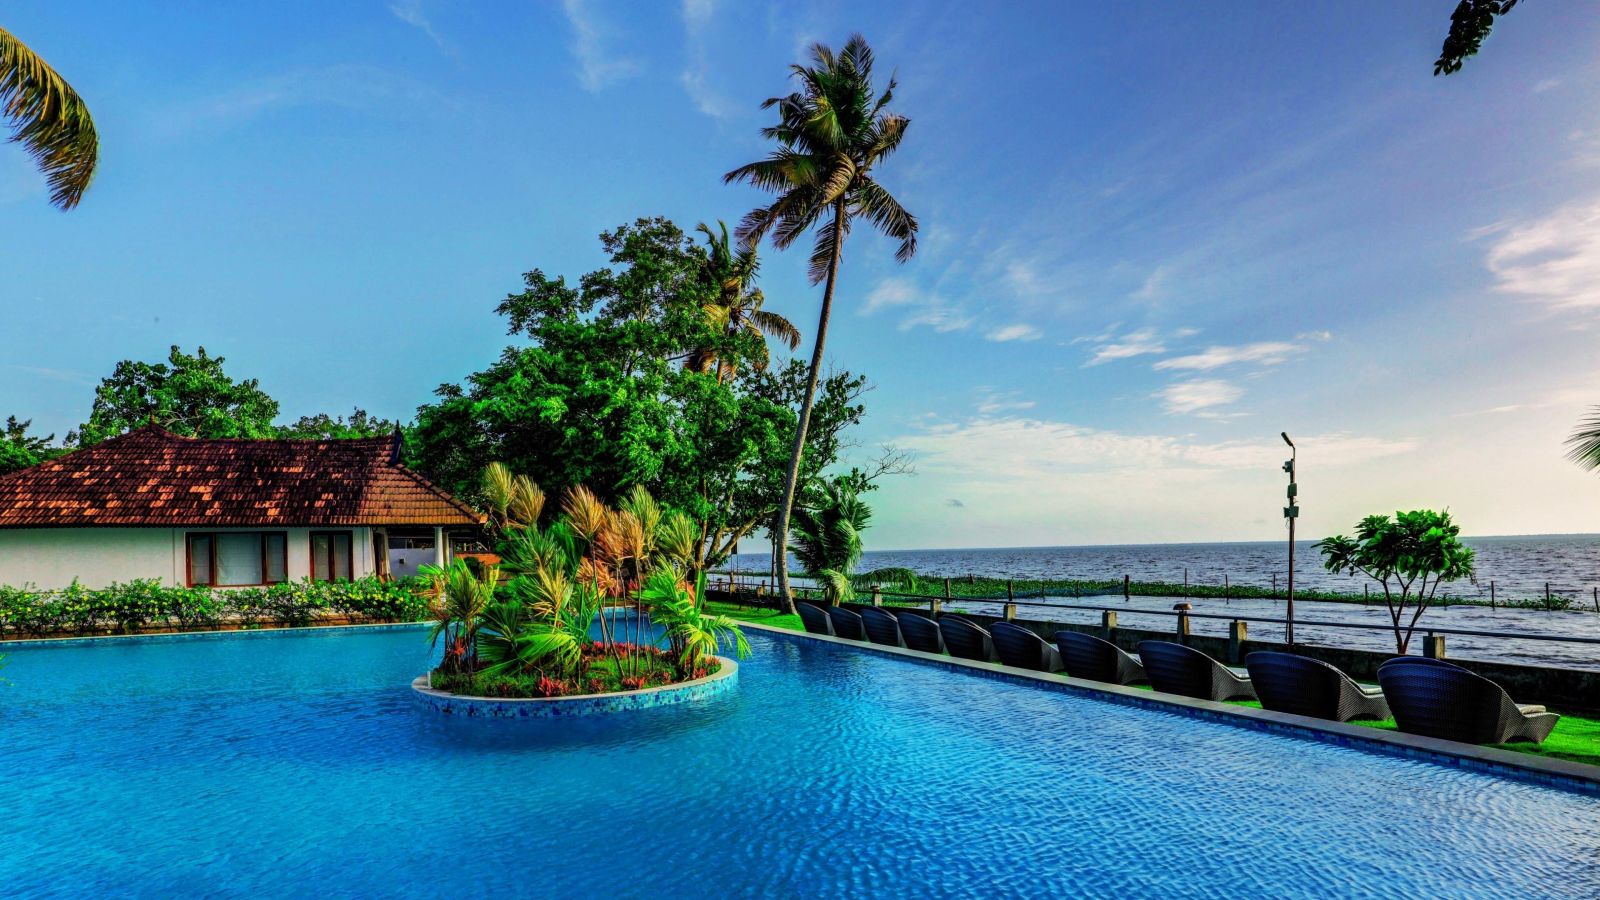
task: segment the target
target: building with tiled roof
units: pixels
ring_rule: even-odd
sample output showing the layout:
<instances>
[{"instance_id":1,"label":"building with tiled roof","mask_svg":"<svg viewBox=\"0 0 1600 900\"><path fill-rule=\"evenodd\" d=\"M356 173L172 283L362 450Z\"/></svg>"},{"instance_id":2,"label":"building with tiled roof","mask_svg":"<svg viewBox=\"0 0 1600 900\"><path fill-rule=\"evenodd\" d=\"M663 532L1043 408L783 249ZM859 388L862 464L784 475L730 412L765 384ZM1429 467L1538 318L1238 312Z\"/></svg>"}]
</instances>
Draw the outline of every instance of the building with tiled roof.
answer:
<instances>
[{"instance_id":1,"label":"building with tiled roof","mask_svg":"<svg viewBox=\"0 0 1600 900\"><path fill-rule=\"evenodd\" d=\"M477 511L398 462L398 437L343 440L190 439L152 425L0 478L0 584L59 588L76 579L91 588L138 578L158 578L169 584L228 586L261 585L308 578L333 579L414 572L418 563L444 562L452 533L468 533L482 522Z\"/></svg>"}]
</instances>

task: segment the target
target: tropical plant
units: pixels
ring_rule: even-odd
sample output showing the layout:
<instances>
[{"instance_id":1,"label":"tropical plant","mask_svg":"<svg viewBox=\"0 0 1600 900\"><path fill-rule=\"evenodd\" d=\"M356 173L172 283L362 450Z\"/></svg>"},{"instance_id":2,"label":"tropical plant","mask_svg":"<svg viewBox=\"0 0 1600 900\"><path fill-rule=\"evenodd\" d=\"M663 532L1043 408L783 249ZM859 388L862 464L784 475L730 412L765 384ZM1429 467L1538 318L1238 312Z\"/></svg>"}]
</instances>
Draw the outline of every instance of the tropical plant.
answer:
<instances>
[{"instance_id":1,"label":"tropical plant","mask_svg":"<svg viewBox=\"0 0 1600 900\"><path fill-rule=\"evenodd\" d=\"M64 211L79 204L95 173L98 155L98 136L88 107L76 91L46 62L7 30L0 29L0 106L12 132L12 140L22 144L44 174L51 189L51 203Z\"/></svg>"},{"instance_id":2,"label":"tropical plant","mask_svg":"<svg viewBox=\"0 0 1600 900\"><path fill-rule=\"evenodd\" d=\"M706 236L707 248L706 272L718 288L717 298L703 306L707 321L716 332L732 336L748 334L757 339L751 342L752 364L759 370L765 370L771 360L765 340L769 336L778 339L793 350L798 347L801 337L800 332L785 316L763 309L764 293L753 285L759 269L758 247L748 244L731 247L727 225L719 220L716 233L704 222L696 228ZM701 347L691 351L684 365L697 372L714 373L721 382L737 373L738 357L719 353L716 347Z\"/></svg>"},{"instance_id":3,"label":"tropical plant","mask_svg":"<svg viewBox=\"0 0 1600 900\"><path fill-rule=\"evenodd\" d=\"M1585 469L1592 470L1600 469L1600 406L1592 407L1587 417L1580 422L1578 427L1566 442L1568 459Z\"/></svg>"},{"instance_id":4,"label":"tropical plant","mask_svg":"<svg viewBox=\"0 0 1600 900\"><path fill-rule=\"evenodd\" d=\"M499 577L498 568L491 566L484 568L480 576L462 560L456 559L443 568L429 565L420 568L419 573L431 581L434 623L429 635L430 645L435 645L443 638L445 650L441 668L448 673L471 671L475 666L478 648L477 633L485 612L494 601L494 593Z\"/></svg>"},{"instance_id":5,"label":"tropical plant","mask_svg":"<svg viewBox=\"0 0 1600 900\"><path fill-rule=\"evenodd\" d=\"M1460 529L1446 512L1418 510L1396 513L1392 519L1386 515L1369 515L1356 526L1353 537L1335 535L1316 543L1328 572L1364 575L1382 586L1399 654L1405 655L1419 619L1433 601L1440 584L1474 576L1475 552L1459 540Z\"/></svg>"},{"instance_id":6,"label":"tropical plant","mask_svg":"<svg viewBox=\"0 0 1600 900\"><path fill-rule=\"evenodd\" d=\"M899 147L910 119L887 111L896 83L892 77L883 93L877 95L872 81L873 53L862 35L853 35L838 55L820 42L812 47L813 66L792 66L801 89L786 96L770 98L762 107L778 109L778 123L761 131L779 146L768 158L736 168L724 176L725 182L745 182L777 195L773 202L748 213L737 230L742 243L753 247L769 236L778 249L787 248L808 231L815 231L809 269L811 283L825 283L811 361L775 528L779 596L786 612L793 612L785 551L816 387L820 374L844 239L857 219L863 219L899 243L895 259L904 263L915 254L918 222L873 176L874 169Z\"/></svg>"},{"instance_id":7,"label":"tropical plant","mask_svg":"<svg viewBox=\"0 0 1600 900\"><path fill-rule=\"evenodd\" d=\"M680 678L694 677L695 672L703 668L707 657L718 654L727 646L739 659L747 657L750 651L747 639L734 620L724 615L708 615L676 574L666 568L654 572L648 577L640 595L641 603L649 609L652 620L662 629L670 645Z\"/></svg>"},{"instance_id":8,"label":"tropical plant","mask_svg":"<svg viewBox=\"0 0 1600 900\"><path fill-rule=\"evenodd\" d=\"M824 599L831 604L846 602L854 598L853 571L860 561L863 550L862 533L869 525L872 511L845 479L832 479L822 483L815 491L816 500L795 509L793 525L795 555L806 575L820 583Z\"/></svg>"}]
</instances>

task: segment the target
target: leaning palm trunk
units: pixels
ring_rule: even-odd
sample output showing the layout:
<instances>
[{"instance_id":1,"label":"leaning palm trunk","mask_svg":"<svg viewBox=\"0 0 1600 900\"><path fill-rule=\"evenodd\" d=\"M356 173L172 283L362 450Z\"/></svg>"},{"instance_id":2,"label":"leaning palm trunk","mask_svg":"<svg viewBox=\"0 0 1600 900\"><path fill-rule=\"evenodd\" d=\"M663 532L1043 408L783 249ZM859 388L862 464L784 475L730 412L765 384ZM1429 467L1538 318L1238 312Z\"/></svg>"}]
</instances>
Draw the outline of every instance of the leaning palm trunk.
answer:
<instances>
[{"instance_id":1,"label":"leaning palm trunk","mask_svg":"<svg viewBox=\"0 0 1600 900\"><path fill-rule=\"evenodd\" d=\"M824 355L824 350L839 264L844 232L845 207L842 197L834 207L834 240L831 248L828 272L816 332L815 344L810 364L782 499L778 512L777 559L778 596L784 614L794 614L796 610L789 583L787 551L792 510L801 468L810 418Z\"/></svg>"}]
</instances>

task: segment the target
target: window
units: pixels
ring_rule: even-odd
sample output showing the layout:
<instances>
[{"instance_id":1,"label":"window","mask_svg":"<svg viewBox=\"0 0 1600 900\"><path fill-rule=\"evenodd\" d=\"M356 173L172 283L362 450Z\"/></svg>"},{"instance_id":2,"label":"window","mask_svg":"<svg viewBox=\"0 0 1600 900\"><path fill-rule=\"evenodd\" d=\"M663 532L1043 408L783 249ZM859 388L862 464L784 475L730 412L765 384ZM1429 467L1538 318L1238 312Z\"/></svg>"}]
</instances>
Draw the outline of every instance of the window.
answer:
<instances>
[{"instance_id":1,"label":"window","mask_svg":"<svg viewBox=\"0 0 1600 900\"><path fill-rule=\"evenodd\" d=\"M281 583L287 578L286 554L287 548L286 535L281 532L220 532L216 533L192 533L187 536L188 558L188 583L192 586L240 586Z\"/></svg>"},{"instance_id":2,"label":"window","mask_svg":"<svg viewBox=\"0 0 1600 900\"><path fill-rule=\"evenodd\" d=\"M313 532L311 536L311 576L313 580L324 581L347 580L351 578L352 556L352 536L350 532Z\"/></svg>"}]
</instances>

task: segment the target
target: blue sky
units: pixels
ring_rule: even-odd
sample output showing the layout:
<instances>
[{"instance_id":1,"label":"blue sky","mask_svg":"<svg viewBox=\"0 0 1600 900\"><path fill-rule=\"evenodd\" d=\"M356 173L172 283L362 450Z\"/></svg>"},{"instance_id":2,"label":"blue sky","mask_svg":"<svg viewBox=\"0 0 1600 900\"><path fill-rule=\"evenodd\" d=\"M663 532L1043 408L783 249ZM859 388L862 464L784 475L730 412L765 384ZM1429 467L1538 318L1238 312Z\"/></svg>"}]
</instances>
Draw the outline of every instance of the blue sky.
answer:
<instances>
[{"instance_id":1,"label":"blue sky","mask_svg":"<svg viewBox=\"0 0 1600 900\"><path fill-rule=\"evenodd\" d=\"M904 147L879 176L924 223L919 257L900 267L886 244L860 229L848 244L829 358L875 381L859 454L889 441L918 454L918 474L884 484L869 547L951 547L1278 538L1283 429L1301 444L1302 534L1324 535L1371 511L1448 506L1472 534L1600 531L1600 480L1563 461L1561 442L1588 403L1600 403L1600 91L1600 16L1583 4L1520 5L1460 75L1430 77L1453 3L999 4L448 2L221 4L8 3L1 23L49 59L88 98L103 137L102 169L79 210L58 213L20 149L0 146L0 301L5 329L0 408L62 435L86 416L94 384L119 358L160 358L169 344L203 345L281 400L286 417L357 407L407 419L436 385L483 367L507 341L492 308L530 267L575 276L602 263L596 233L641 215L736 220L760 196L720 182L722 172L763 154L761 99L786 89L785 70L814 39L837 44L861 30L902 81L896 107L914 122ZM768 303L812 333L819 292L805 284L802 253L765 254Z\"/></svg>"}]
</instances>

